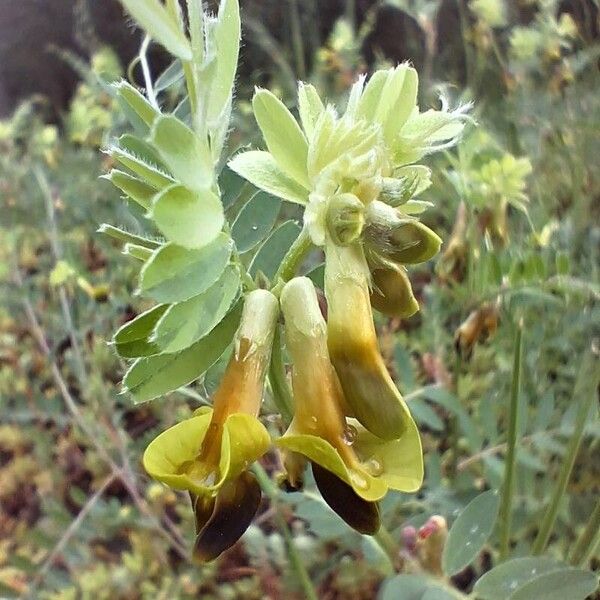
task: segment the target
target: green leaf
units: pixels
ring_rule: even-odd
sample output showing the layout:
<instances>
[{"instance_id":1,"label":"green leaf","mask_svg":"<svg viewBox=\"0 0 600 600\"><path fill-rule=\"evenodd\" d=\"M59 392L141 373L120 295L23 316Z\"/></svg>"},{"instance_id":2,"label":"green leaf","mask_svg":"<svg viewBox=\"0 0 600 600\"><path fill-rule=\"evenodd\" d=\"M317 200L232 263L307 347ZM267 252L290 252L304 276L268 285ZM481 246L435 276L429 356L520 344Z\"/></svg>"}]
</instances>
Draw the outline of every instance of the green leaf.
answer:
<instances>
[{"instance_id":1,"label":"green leaf","mask_svg":"<svg viewBox=\"0 0 600 600\"><path fill-rule=\"evenodd\" d=\"M165 312L170 307L166 303L155 307L141 314L121 327L114 335L113 340L116 352L123 358L135 358L157 354L161 352L159 347L149 339L156 325Z\"/></svg>"},{"instance_id":2,"label":"green leaf","mask_svg":"<svg viewBox=\"0 0 600 600\"><path fill-rule=\"evenodd\" d=\"M378 596L378 600L453 600L457 597L436 585L436 583L427 577L422 575L402 574L389 579L384 583Z\"/></svg>"},{"instance_id":3,"label":"green leaf","mask_svg":"<svg viewBox=\"0 0 600 600\"><path fill-rule=\"evenodd\" d=\"M183 68L180 60L175 59L157 78L154 84L154 90L156 94L166 90L174 86L184 78ZM149 123L150 126L152 123Z\"/></svg>"},{"instance_id":4,"label":"green leaf","mask_svg":"<svg viewBox=\"0 0 600 600\"><path fill-rule=\"evenodd\" d=\"M214 38L216 42L217 64L212 80L212 84L208 110L208 118L209 124L217 121L227 106L233 90L235 75L237 68L241 31L240 14L238 0L221 0L217 21L214 32Z\"/></svg>"},{"instance_id":5,"label":"green leaf","mask_svg":"<svg viewBox=\"0 0 600 600\"><path fill-rule=\"evenodd\" d=\"M278 98L268 90L260 89L255 92L252 102L255 116L269 150L279 167L289 176L308 189L310 189L310 184L308 179L307 168L308 143L298 124L290 112Z\"/></svg>"},{"instance_id":6,"label":"green leaf","mask_svg":"<svg viewBox=\"0 0 600 600\"><path fill-rule=\"evenodd\" d=\"M129 174L114 168L105 178L118 188L131 199L147 210L149 209L153 198L156 193L156 189Z\"/></svg>"},{"instance_id":7,"label":"green leaf","mask_svg":"<svg viewBox=\"0 0 600 600\"><path fill-rule=\"evenodd\" d=\"M450 412L457 416L461 430L467 438L470 448L474 451L478 451L482 445L481 437L475 426L471 417L463 407L454 394L442 387L435 385L426 386L417 391L413 392L414 396L424 395L429 400L443 407Z\"/></svg>"},{"instance_id":8,"label":"green leaf","mask_svg":"<svg viewBox=\"0 0 600 600\"><path fill-rule=\"evenodd\" d=\"M160 355L136 360L125 376L123 382L125 389L131 393L137 403L148 401L190 383L199 377L218 360L230 343L238 327L241 315L242 303L239 303L211 333L181 353Z\"/></svg>"},{"instance_id":9,"label":"green leaf","mask_svg":"<svg viewBox=\"0 0 600 600\"><path fill-rule=\"evenodd\" d=\"M127 256L131 256L143 262L145 262L152 257L152 250L146 247L136 244L130 243L126 243L123 249L122 253Z\"/></svg>"},{"instance_id":10,"label":"green leaf","mask_svg":"<svg viewBox=\"0 0 600 600\"><path fill-rule=\"evenodd\" d=\"M226 210L237 202L241 195L244 187L246 184L250 187L245 180L227 166L225 166L222 170L219 176L219 188L221 196L221 200L223 205Z\"/></svg>"},{"instance_id":11,"label":"green leaf","mask_svg":"<svg viewBox=\"0 0 600 600\"><path fill-rule=\"evenodd\" d=\"M232 241L226 234L220 234L213 242L199 249L189 250L169 243L155 251L148 263L142 268L140 280L140 292L160 302L180 302L202 293L214 284L221 275L229 260L232 250Z\"/></svg>"},{"instance_id":12,"label":"green leaf","mask_svg":"<svg viewBox=\"0 0 600 600\"><path fill-rule=\"evenodd\" d=\"M426 426L435 431L443 431L445 426L443 421L439 416L426 402L419 398L411 399L409 406L411 413L420 426Z\"/></svg>"},{"instance_id":13,"label":"green leaf","mask_svg":"<svg viewBox=\"0 0 600 600\"><path fill-rule=\"evenodd\" d=\"M249 251L262 241L265 237L272 229L277 219L281 204L280 200L264 192L258 192L243 206L232 226L231 233L233 239L239 252L242 253Z\"/></svg>"},{"instance_id":14,"label":"green leaf","mask_svg":"<svg viewBox=\"0 0 600 600\"><path fill-rule=\"evenodd\" d=\"M162 243L145 238L131 233L108 224L103 223L96 232L108 235L112 238L124 243L129 243L138 245L149 249L154 250L160 247Z\"/></svg>"},{"instance_id":15,"label":"green leaf","mask_svg":"<svg viewBox=\"0 0 600 600\"><path fill-rule=\"evenodd\" d=\"M124 7L146 32L172 54L177 57L187 61L191 60L192 56L190 45L188 40L176 21L159 0L121 0Z\"/></svg>"},{"instance_id":16,"label":"green leaf","mask_svg":"<svg viewBox=\"0 0 600 600\"><path fill-rule=\"evenodd\" d=\"M177 352L188 347L206 335L224 318L238 294L240 285L240 274L238 269L232 265L227 267L217 282L203 293L188 300L171 306L161 318L154 330L152 341L158 345L162 351L170 353Z\"/></svg>"},{"instance_id":17,"label":"green leaf","mask_svg":"<svg viewBox=\"0 0 600 600\"><path fill-rule=\"evenodd\" d=\"M561 569L561 564L554 560L546 557L525 557L515 559L502 563L483 575L476 583L474 587L475 596L481 600L505 600L512 593L533 579L547 573Z\"/></svg>"},{"instance_id":18,"label":"green leaf","mask_svg":"<svg viewBox=\"0 0 600 600\"><path fill-rule=\"evenodd\" d=\"M135 88L125 80L122 80L115 85L115 87L119 98L128 105L128 107L136 113L146 126L151 127L155 119L160 115L160 111L155 107Z\"/></svg>"},{"instance_id":19,"label":"green leaf","mask_svg":"<svg viewBox=\"0 0 600 600\"><path fill-rule=\"evenodd\" d=\"M285 200L303 205L308 202L308 191L282 171L273 157L269 152L259 151L248 151L236 155L228 164L230 169L246 179L255 186Z\"/></svg>"},{"instance_id":20,"label":"green leaf","mask_svg":"<svg viewBox=\"0 0 600 600\"><path fill-rule=\"evenodd\" d=\"M168 170L151 144L144 140L131 134L124 134L118 138L118 146L133 155L141 159L145 162L154 166L163 172L167 173Z\"/></svg>"},{"instance_id":21,"label":"green leaf","mask_svg":"<svg viewBox=\"0 0 600 600\"><path fill-rule=\"evenodd\" d=\"M211 190L207 189L201 192L194 192L181 185L176 185L167 188L157 195L153 201L151 216L155 221L158 228L168 240L186 248L200 248L213 241L220 232L224 223L224 217L223 208L219 199Z\"/></svg>"},{"instance_id":22,"label":"green leaf","mask_svg":"<svg viewBox=\"0 0 600 600\"><path fill-rule=\"evenodd\" d=\"M315 285L317 287L321 289L324 289L324 287L325 263L321 263L309 271L306 275Z\"/></svg>"},{"instance_id":23,"label":"green leaf","mask_svg":"<svg viewBox=\"0 0 600 600\"><path fill-rule=\"evenodd\" d=\"M260 270L267 278L272 279L276 273L283 258L290 247L300 233L301 229L296 222L289 220L284 223L274 230L261 246L254 257L249 268L249 272L251 276L255 276Z\"/></svg>"},{"instance_id":24,"label":"green leaf","mask_svg":"<svg viewBox=\"0 0 600 600\"><path fill-rule=\"evenodd\" d=\"M147 162L124 149L116 147L112 147L109 151L112 157L143 180L147 184L152 187L159 190L175 182L172 177L155 166Z\"/></svg>"},{"instance_id":25,"label":"green leaf","mask_svg":"<svg viewBox=\"0 0 600 600\"><path fill-rule=\"evenodd\" d=\"M311 85L300 82L298 89L298 105L300 118L306 137L310 140L314 131L315 126L324 108L322 101L318 94L317 90Z\"/></svg>"},{"instance_id":26,"label":"green leaf","mask_svg":"<svg viewBox=\"0 0 600 600\"><path fill-rule=\"evenodd\" d=\"M583 600L595 592L598 587L598 577L592 572L580 569L570 568L566 568L544 574L526 583L509 596L509 600L530 600L539 598L545 600Z\"/></svg>"},{"instance_id":27,"label":"green leaf","mask_svg":"<svg viewBox=\"0 0 600 600\"><path fill-rule=\"evenodd\" d=\"M163 161L176 179L191 190L201 190L210 187L213 181L213 164L209 149L206 143L199 139L195 133L176 117L168 114L157 119L152 127L151 142L155 147Z\"/></svg>"},{"instance_id":28,"label":"green leaf","mask_svg":"<svg viewBox=\"0 0 600 600\"><path fill-rule=\"evenodd\" d=\"M471 563L479 553L493 531L499 510L500 497L496 490L490 490L479 495L467 505L457 518L451 528L443 551L442 562L444 572L450 576L456 574Z\"/></svg>"}]
</instances>

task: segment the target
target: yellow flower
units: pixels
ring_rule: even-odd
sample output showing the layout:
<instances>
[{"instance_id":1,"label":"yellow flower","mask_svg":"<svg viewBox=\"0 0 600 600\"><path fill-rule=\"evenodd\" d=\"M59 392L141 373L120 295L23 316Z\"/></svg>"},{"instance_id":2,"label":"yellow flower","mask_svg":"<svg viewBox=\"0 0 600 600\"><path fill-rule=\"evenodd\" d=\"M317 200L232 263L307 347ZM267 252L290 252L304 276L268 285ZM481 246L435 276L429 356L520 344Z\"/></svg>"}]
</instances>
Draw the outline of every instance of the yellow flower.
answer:
<instances>
[{"instance_id":1,"label":"yellow flower","mask_svg":"<svg viewBox=\"0 0 600 600\"><path fill-rule=\"evenodd\" d=\"M257 418L262 399L265 374L269 363L275 325L278 314L278 302L274 295L264 290L256 290L246 296L240 327L236 335L234 350L220 385L213 399L213 408L202 410L195 416L175 425L155 438L146 450L143 460L144 466L149 475L173 488L190 492L196 516L197 537L194 552L199 561L212 560L238 540L250 523L260 503L260 488L253 474L247 471L248 466L265 453L270 445L269 434Z\"/></svg>"},{"instance_id":2,"label":"yellow flower","mask_svg":"<svg viewBox=\"0 0 600 600\"><path fill-rule=\"evenodd\" d=\"M343 247L330 243L326 249L325 290L328 303L328 344L331 360L339 377L350 413L369 431L376 436L388 440L397 439L414 425L410 412L389 374L379 350L370 302L369 281L369 268L360 244Z\"/></svg>"},{"instance_id":3,"label":"yellow flower","mask_svg":"<svg viewBox=\"0 0 600 600\"><path fill-rule=\"evenodd\" d=\"M364 533L374 533L379 527L378 509L374 504L385 495L388 489L415 491L420 487L423 475L422 451L418 431L406 409L402 430L392 439L382 440L368 431L353 419L347 419L349 408L336 372L330 361L327 339L327 327L321 314L313 285L308 278L294 278L284 288L281 295L281 303L286 325L286 344L292 360L292 379L295 408L294 417L285 435L275 443L290 453L287 460L297 462L293 453L301 454L311 461L316 482L324 498L336 512L352 526Z\"/></svg>"}]
</instances>

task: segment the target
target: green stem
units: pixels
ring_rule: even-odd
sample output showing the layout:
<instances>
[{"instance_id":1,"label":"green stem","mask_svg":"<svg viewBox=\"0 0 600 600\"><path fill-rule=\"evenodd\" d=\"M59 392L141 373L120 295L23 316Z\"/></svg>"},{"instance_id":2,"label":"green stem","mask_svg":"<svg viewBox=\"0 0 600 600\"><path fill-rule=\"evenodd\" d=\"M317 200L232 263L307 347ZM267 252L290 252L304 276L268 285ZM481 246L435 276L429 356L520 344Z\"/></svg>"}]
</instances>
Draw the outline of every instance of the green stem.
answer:
<instances>
[{"instance_id":1,"label":"green stem","mask_svg":"<svg viewBox=\"0 0 600 600\"><path fill-rule=\"evenodd\" d=\"M307 230L303 229L290 248L284 257L280 266L274 278L275 285L280 281L286 282L294 277L303 260L308 252L312 247L312 242Z\"/></svg>"},{"instance_id":2,"label":"green stem","mask_svg":"<svg viewBox=\"0 0 600 600\"><path fill-rule=\"evenodd\" d=\"M571 565L578 567L584 567L589 561L595 549L600 542L600 499L599 499L585 527L575 545L569 561Z\"/></svg>"},{"instance_id":3,"label":"green stem","mask_svg":"<svg viewBox=\"0 0 600 600\"><path fill-rule=\"evenodd\" d=\"M286 424L291 422L293 415L293 398L287 381L281 343L281 328L278 326L275 333L269 370L269 379L275 403Z\"/></svg>"},{"instance_id":4,"label":"green stem","mask_svg":"<svg viewBox=\"0 0 600 600\"><path fill-rule=\"evenodd\" d=\"M520 390L522 359L522 332L523 326L521 321L517 327L515 342L513 370L509 412L508 442L504 478L499 516L500 530L500 559L504 560L508 557L512 515L512 507L514 492L514 483L518 420L518 405Z\"/></svg>"},{"instance_id":5,"label":"green stem","mask_svg":"<svg viewBox=\"0 0 600 600\"><path fill-rule=\"evenodd\" d=\"M509 69L507 64L503 57L494 32L490 29L490 34L491 46L494 54L501 68L503 69L504 73L508 73Z\"/></svg>"},{"instance_id":6,"label":"green stem","mask_svg":"<svg viewBox=\"0 0 600 600\"><path fill-rule=\"evenodd\" d=\"M396 565L399 555L399 549L393 537L384 525L381 526L377 533L372 537L375 542L380 548L389 561L390 574L396 573Z\"/></svg>"},{"instance_id":7,"label":"green stem","mask_svg":"<svg viewBox=\"0 0 600 600\"><path fill-rule=\"evenodd\" d=\"M346 0L346 7L345 12L346 18L353 34L357 33L356 32L356 0Z\"/></svg>"},{"instance_id":8,"label":"green stem","mask_svg":"<svg viewBox=\"0 0 600 600\"><path fill-rule=\"evenodd\" d=\"M451 455L448 472L449 478L454 480L458 471L457 467L458 463L459 445L460 436L458 415L451 415L449 422L450 448ZM459 390L459 382L462 366L462 357L460 352L458 349L455 354L454 381L454 389L456 397L460 403Z\"/></svg>"},{"instance_id":9,"label":"green stem","mask_svg":"<svg viewBox=\"0 0 600 600\"><path fill-rule=\"evenodd\" d=\"M296 547L288 525L281 513L278 507L278 500L279 492L277 488L273 483L264 469L259 463L255 463L252 468L264 493L269 497L274 508L277 522L285 541L290 564L294 570L304 593L304 597L308 600L318 600L318 597L308 573L303 563Z\"/></svg>"},{"instance_id":10,"label":"green stem","mask_svg":"<svg viewBox=\"0 0 600 600\"><path fill-rule=\"evenodd\" d=\"M597 357L589 350L585 356L578 374L573 394L574 400L578 401L578 409L573 432L570 438L569 442L557 483L532 548L532 554L538 555L544 552L548 542L557 517L561 501L566 491L567 486L583 437L585 425L592 406L596 398L596 390L600 377L600 371L597 364Z\"/></svg>"},{"instance_id":11,"label":"green stem","mask_svg":"<svg viewBox=\"0 0 600 600\"><path fill-rule=\"evenodd\" d=\"M468 14L465 8L463 0L457 0L457 4L458 8L461 27L461 35L465 60L465 67L466 85L472 87L473 69L473 64L471 50L467 36L469 28Z\"/></svg>"},{"instance_id":12,"label":"green stem","mask_svg":"<svg viewBox=\"0 0 600 600\"><path fill-rule=\"evenodd\" d=\"M298 79L302 80L306 78L306 68L302 35L302 30L298 5L298 0L289 0L290 6L291 32L292 44L296 66L296 74Z\"/></svg>"}]
</instances>

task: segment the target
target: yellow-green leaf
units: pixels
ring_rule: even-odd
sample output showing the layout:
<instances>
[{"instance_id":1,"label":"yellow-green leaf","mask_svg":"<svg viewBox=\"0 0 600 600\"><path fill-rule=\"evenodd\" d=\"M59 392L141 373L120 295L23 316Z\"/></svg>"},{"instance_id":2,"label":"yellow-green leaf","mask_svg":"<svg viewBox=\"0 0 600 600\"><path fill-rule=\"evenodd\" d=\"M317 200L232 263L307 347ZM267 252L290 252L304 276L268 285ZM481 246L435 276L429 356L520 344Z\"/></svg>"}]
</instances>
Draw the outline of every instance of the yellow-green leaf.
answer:
<instances>
[{"instance_id":1,"label":"yellow-green leaf","mask_svg":"<svg viewBox=\"0 0 600 600\"><path fill-rule=\"evenodd\" d=\"M198 190L205 189L211 186L213 181L213 167L212 158L206 142L201 140L194 132L175 116L169 115L158 118L154 123L150 139L165 164L178 181L192 190Z\"/></svg>"},{"instance_id":2,"label":"yellow-green leaf","mask_svg":"<svg viewBox=\"0 0 600 600\"><path fill-rule=\"evenodd\" d=\"M310 188L307 172L307 162L308 146L307 141L298 124L290 112L278 98L268 90L260 89L255 92L253 99L253 105L254 113L268 148L279 167L290 177L308 189Z\"/></svg>"},{"instance_id":3,"label":"yellow-green leaf","mask_svg":"<svg viewBox=\"0 0 600 600\"><path fill-rule=\"evenodd\" d=\"M240 280L239 270L231 264L225 270L217 282L203 293L186 301L172 305L160 319L155 327L152 340L162 351L170 353L185 349L209 333L226 315L239 292Z\"/></svg>"},{"instance_id":4,"label":"yellow-green leaf","mask_svg":"<svg viewBox=\"0 0 600 600\"><path fill-rule=\"evenodd\" d=\"M149 339L157 323L169 307L168 303L154 307L141 314L121 327L115 334L113 338L115 349L120 356L124 358L135 358L157 354L161 351L159 347Z\"/></svg>"},{"instance_id":5,"label":"yellow-green leaf","mask_svg":"<svg viewBox=\"0 0 600 600\"><path fill-rule=\"evenodd\" d=\"M269 152L259 151L248 151L236 155L228 164L230 169L246 179L255 186L267 192L285 200L303 205L307 203L308 197L308 190L286 175Z\"/></svg>"},{"instance_id":6,"label":"yellow-green leaf","mask_svg":"<svg viewBox=\"0 0 600 600\"><path fill-rule=\"evenodd\" d=\"M124 7L149 35L175 56L187 61L191 60L192 56L190 45L188 40L176 21L159 0L121 0Z\"/></svg>"},{"instance_id":7,"label":"yellow-green leaf","mask_svg":"<svg viewBox=\"0 0 600 600\"><path fill-rule=\"evenodd\" d=\"M314 86L300 82L298 89L298 106L301 123L307 138L311 139L317 122L324 109L323 103Z\"/></svg>"},{"instance_id":8,"label":"yellow-green leaf","mask_svg":"<svg viewBox=\"0 0 600 600\"><path fill-rule=\"evenodd\" d=\"M224 217L223 208L218 197L209 189L198 192L192 191L181 185L176 185L167 188L158 194L153 201L151 216L159 229L167 239L185 248L200 248L213 241L220 232L224 223Z\"/></svg>"},{"instance_id":9,"label":"yellow-green leaf","mask_svg":"<svg viewBox=\"0 0 600 600\"><path fill-rule=\"evenodd\" d=\"M114 86L117 91L118 97L122 99L140 118L144 122L146 126L151 127L155 119L160 115L160 111L155 107L135 88L125 80L122 80Z\"/></svg>"},{"instance_id":10,"label":"yellow-green leaf","mask_svg":"<svg viewBox=\"0 0 600 600\"><path fill-rule=\"evenodd\" d=\"M140 292L160 302L180 302L202 293L215 283L220 276L228 263L232 250L232 240L224 234L220 234L213 242L199 249L188 250L169 242L156 251L142 270L140 278Z\"/></svg>"},{"instance_id":11,"label":"yellow-green leaf","mask_svg":"<svg viewBox=\"0 0 600 600\"><path fill-rule=\"evenodd\" d=\"M230 343L239 325L241 313L241 305L229 313L221 323L209 334L185 350L175 354L164 354L136 360L126 374L123 381L124 388L131 393L136 402L146 402L190 383L199 377L218 360Z\"/></svg>"},{"instance_id":12,"label":"yellow-green leaf","mask_svg":"<svg viewBox=\"0 0 600 600\"><path fill-rule=\"evenodd\" d=\"M114 168L105 178L122 191L126 196L134 201L147 210L150 208L152 199L156 193L156 189L129 174Z\"/></svg>"},{"instance_id":13,"label":"yellow-green leaf","mask_svg":"<svg viewBox=\"0 0 600 600\"><path fill-rule=\"evenodd\" d=\"M221 0L217 21L214 32L214 37L216 42L217 62L215 71L212 80L212 84L208 110L208 119L210 123L218 119L227 105L232 92L237 66L241 33L241 26L238 0Z\"/></svg>"}]
</instances>

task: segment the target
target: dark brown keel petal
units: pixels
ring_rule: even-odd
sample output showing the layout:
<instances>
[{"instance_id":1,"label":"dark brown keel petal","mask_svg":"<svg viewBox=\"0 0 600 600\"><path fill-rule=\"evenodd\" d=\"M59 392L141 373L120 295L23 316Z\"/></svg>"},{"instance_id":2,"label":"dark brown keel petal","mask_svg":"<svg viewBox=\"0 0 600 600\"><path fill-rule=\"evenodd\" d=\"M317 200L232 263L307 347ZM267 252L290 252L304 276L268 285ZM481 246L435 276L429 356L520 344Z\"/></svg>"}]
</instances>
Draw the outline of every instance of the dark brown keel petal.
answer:
<instances>
[{"instance_id":1,"label":"dark brown keel petal","mask_svg":"<svg viewBox=\"0 0 600 600\"><path fill-rule=\"evenodd\" d=\"M190 496L195 516L196 534L198 534L205 526L213 514L215 503L215 497L209 496L197 496L190 492Z\"/></svg>"},{"instance_id":2,"label":"dark brown keel petal","mask_svg":"<svg viewBox=\"0 0 600 600\"><path fill-rule=\"evenodd\" d=\"M373 535L380 529L380 515L378 502L369 502L361 498L354 492L353 488L328 470L311 461L312 470L316 484L323 498L331 508L335 512L350 526L361 534Z\"/></svg>"},{"instance_id":3,"label":"dark brown keel petal","mask_svg":"<svg viewBox=\"0 0 600 600\"><path fill-rule=\"evenodd\" d=\"M261 500L261 489L254 475L246 471L235 479L225 482L217 495L211 515L200 530L197 535L193 553L196 560L202 563L210 562L215 559L223 552L235 544L243 534L251 523L259 507Z\"/></svg>"}]
</instances>

